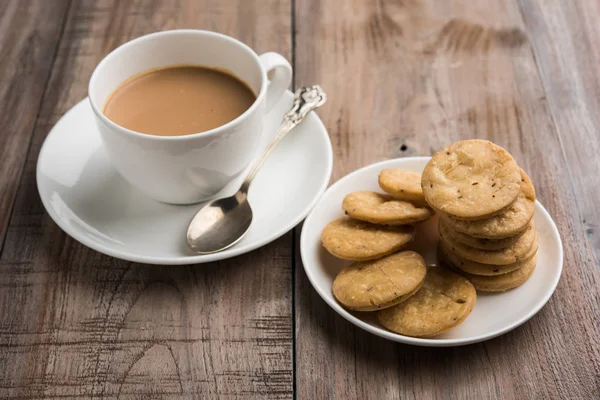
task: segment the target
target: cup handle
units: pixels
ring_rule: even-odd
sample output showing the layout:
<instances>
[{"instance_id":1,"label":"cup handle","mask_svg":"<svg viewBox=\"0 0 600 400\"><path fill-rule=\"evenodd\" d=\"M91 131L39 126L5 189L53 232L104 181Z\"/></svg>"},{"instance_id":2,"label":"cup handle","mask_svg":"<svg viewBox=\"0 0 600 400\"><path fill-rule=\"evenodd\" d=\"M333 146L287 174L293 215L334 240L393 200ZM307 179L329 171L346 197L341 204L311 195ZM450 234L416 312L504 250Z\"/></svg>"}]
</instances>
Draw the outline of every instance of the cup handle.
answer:
<instances>
[{"instance_id":1,"label":"cup handle","mask_svg":"<svg viewBox=\"0 0 600 400\"><path fill-rule=\"evenodd\" d=\"M272 78L268 84L266 96L266 112L269 112L272 107L281 99L286 89L290 86L292 79L292 68L288 61L280 54L273 52L268 52L259 56L260 62L266 72L274 71Z\"/></svg>"}]
</instances>

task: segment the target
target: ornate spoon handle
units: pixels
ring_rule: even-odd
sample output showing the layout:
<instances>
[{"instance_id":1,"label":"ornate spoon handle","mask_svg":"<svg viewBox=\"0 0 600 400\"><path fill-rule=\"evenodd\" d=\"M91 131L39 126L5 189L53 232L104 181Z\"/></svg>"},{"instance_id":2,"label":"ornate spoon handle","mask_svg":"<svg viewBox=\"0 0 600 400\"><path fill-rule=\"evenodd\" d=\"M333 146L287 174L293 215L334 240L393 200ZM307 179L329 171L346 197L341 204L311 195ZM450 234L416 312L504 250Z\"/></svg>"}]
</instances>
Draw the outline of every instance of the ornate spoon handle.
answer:
<instances>
[{"instance_id":1,"label":"ornate spoon handle","mask_svg":"<svg viewBox=\"0 0 600 400\"><path fill-rule=\"evenodd\" d=\"M303 87L298 89L295 93L295 97L294 102L291 108L285 115L276 135L271 141L259 159L255 163L248 175L242 184L240 191L247 194L250 184L258 171L262 166L272 151L286 134L302 122L309 112L324 104L327 98L325 93L318 84L311 87Z\"/></svg>"}]
</instances>

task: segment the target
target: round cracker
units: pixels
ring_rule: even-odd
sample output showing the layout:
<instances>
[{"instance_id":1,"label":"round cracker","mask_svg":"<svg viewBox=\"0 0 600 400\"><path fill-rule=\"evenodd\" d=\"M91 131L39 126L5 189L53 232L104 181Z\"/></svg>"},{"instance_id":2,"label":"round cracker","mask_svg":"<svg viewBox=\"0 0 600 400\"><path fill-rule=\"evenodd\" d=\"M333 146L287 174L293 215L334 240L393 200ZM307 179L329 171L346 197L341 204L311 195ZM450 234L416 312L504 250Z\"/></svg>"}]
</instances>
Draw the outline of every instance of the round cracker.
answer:
<instances>
[{"instance_id":1,"label":"round cracker","mask_svg":"<svg viewBox=\"0 0 600 400\"><path fill-rule=\"evenodd\" d=\"M427 206L420 207L408 202L395 199L391 196L369 191L359 191L348 194L343 200L342 207L348 215L356 219L377 224L392 225L404 225L424 221L428 219L433 215L433 211Z\"/></svg>"},{"instance_id":2,"label":"round cracker","mask_svg":"<svg viewBox=\"0 0 600 400\"><path fill-rule=\"evenodd\" d=\"M452 239L471 247L484 250L500 250L511 246L525 233L527 229L532 229L533 227L532 222L526 227L527 228L516 235L501 239L490 239L473 237L453 229L450 222L443 218L438 218L438 226L443 225L448 234Z\"/></svg>"},{"instance_id":3,"label":"round cracker","mask_svg":"<svg viewBox=\"0 0 600 400\"><path fill-rule=\"evenodd\" d=\"M534 256L525 262L523 264L521 268L505 274L493 276L485 276L470 274L459 270L451 264L448 264L449 267L462 275L470 281L477 291L488 292L503 292L520 286L528 280L532 274L537 264L537 256Z\"/></svg>"},{"instance_id":4,"label":"round cracker","mask_svg":"<svg viewBox=\"0 0 600 400\"><path fill-rule=\"evenodd\" d=\"M533 225L510 246L500 250L483 250L468 246L453 239L443 224L439 225L440 233L440 238L453 253L465 259L486 264L502 265L511 264L524 260L527 254L535 242L536 235L535 228Z\"/></svg>"},{"instance_id":5,"label":"round cracker","mask_svg":"<svg viewBox=\"0 0 600 400\"><path fill-rule=\"evenodd\" d=\"M521 168L521 192L515 202L502 212L490 218L476 221L470 221L458 220L447 216L443 216L455 231L460 232L473 237L492 239L501 239L517 235L526 229L534 214L536 196L534 187L530 179L525 172Z\"/></svg>"},{"instance_id":6,"label":"round cracker","mask_svg":"<svg viewBox=\"0 0 600 400\"><path fill-rule=\"evenodd\" d=\"M450 263L457 268L469 274L485 276L492 276L499 275L511 272L520 268L536 254L538 248L537 237L534 244L527 254L524 257L523 261L511 264L501 265L484 264L465 259L456 255L441 241L438 242L438 259L445 262Z\"/></svg>"},{"instance_id":7,"label":"round cracker","mask_svg":"<svg viewBox=\"0 0 600 400\"><path fill-rule=\"evenodd\" d=\"M501 147L489 141L475 139L457 142L435 154L427 164L422 175L422 189L427 203L437 211L443 212L459 219L474 220L490 217L502 211L515 201L520 192L520 177L519 168L511 155Z\"/></svg>"},{"instance_id":8,"label":"round cracker","mask_svg":"<svg viewBox=\"0 0 600 400\"><path fill-rule=\"evenodd\" d=\"M358 311L373 311L383 309L400 303L416 293L424 282L426 274L426 265L424 259L417 253L413 251L402 251L374 261L356 262L342 269L333 282L333 293L336 299L347 309Z\"/></svg>"},{"instance_id":9,"label":"round cracker","mask_svg":"<svg viewBox=\"0 0 600 400\"><path fill-rule=\"evenodd\" d=\"M409 225L403 226L389 226L375 225L365 222L352 219L347 217L343 217L329 223L323 230L321 236L323 246L333 255L342 259L357 261L362 261L376 259L392 253L398 250L406 244L412 241L414 237L414 227Z\"/></svg>"},{"instance_id":10,"label":"round cracker","mask_svg":"<svg viewBox=\"0 0 600 400\"><path fill-rule=\"evenodd\" d=\"M513 245L526 230L520 232L513 236L500 239L491 239L474 237L455 230L451 226L444 217L438 220L438 224L446 224L446 228L454 239L468 246L484 250L500 250Z\"/></svg>"},{"instance_id":11,"label":"round cracker","mask_svg":"<svg viewBox=\"0 0 600 400\"><path fill-rule=\"evenodd\" d=\"M383 190L391 195L398 200L409 201L419 205L426 205L426 203L421 186L421 173L399 169L383 169L378 176L379 187Z\"/></svg>"},{"instance_id":12,"label":"round cracker","mask_svg":"<svg viewBox=\"0 0 600 400\"><path fill-rule=\"evenodd\" d=\"M446 269L434 267L428 270L423 286L417 293L398 305L379 311L378 316L379 322L386 328L392 331L403 335L417 337L432 337L460 324L465 320L475 306L476 298L476 292L472 284L466 279Z\"/></svg>"}]
</instances>

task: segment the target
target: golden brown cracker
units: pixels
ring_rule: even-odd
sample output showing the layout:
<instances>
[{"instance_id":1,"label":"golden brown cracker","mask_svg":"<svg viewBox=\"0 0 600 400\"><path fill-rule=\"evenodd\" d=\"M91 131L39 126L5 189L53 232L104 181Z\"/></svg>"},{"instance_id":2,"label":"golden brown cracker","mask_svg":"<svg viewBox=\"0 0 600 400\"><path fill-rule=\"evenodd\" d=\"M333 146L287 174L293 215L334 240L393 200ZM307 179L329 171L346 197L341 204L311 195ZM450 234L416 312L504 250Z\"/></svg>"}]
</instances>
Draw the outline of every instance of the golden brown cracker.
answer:
<instances>
[{"instance_id":1,"label":"golden brown cracker","mask_svg":"<svg viewBox=\"0 0 600 400\"><path fill-rule=\"evenodd\" d=\"M358 191L349 194L345 197L342 204L342 208L353 218L377 224L392 225L405 225L423 221L428 219L433 215L433 211L429 207L425 206L420 207L408 202L395 199L391 196L369 191Z\"/></svg>"},{"instance_id":2,"label":"golden brown cracker","mask_svg":"<svg viewBox=\"0 0 600 400\"><path fill-rule=\"evenodd\" d=\"M333 282L333 293L336 299L347 309L359 311L374 311L395 305L405 300L416 292L423 284L426 274L426 265L424 259L417 253L413 251L403 251L395 253L374 261L356 262L342 269Z\"/></svg>"},{"instance_id":3,"label":"golden brown cracker","mask_svg":"<svg viewBox=\"0 0 600 400\"><path fill-rule=\"evenodd\" d=\"M521 168L521 192L514 203L511 204L507 209L496 215L485 219L474 221L469 221L459 220L442 214L442 218L446 219L452 228L457 231L478 238L497 239L501 239L517 235L525 230L532 219L534 212L536 196L534 187L531 181L525 172Z\"/></svg>"},{"instance_id":4,"label":"golden brown cracker","mask_svg":"<svg viewBox=\"0 0 600 400\"><path fill-rule=\"evenodd\" d=\"M381 189L388 193L398 200L408 201L418 205L426 205L425 200L421 186L421 173L394 168L392 169L385 169L380 172L378 178L379 185Z\"/></svg>"},{"instance_id":5,"label":"golden brown cracker","mask_svg":"<svg viewBox=\"0 0 600 400\"><path fill-rule=\"evenodd\" d=\"M323 246L333 255L339 258L348 260L359 261L376 259L392 253L398 250L414 239L414 227L409 225L403 226L391 226L375 225L365 222L352 219L348 217L343 217L329 223L323 230L321 236Z\"/></svg>"},{"instance_id":6,"label":"golden brown cracker","mask_svg":"<svg viewBox=\"0 0 600 400\"><path fill-rule=\"evenodd\" d=\"M520 192L520 174L518 165L510 154L498 145L485 140L474 139L461 141L455 143L435 154L427 164L422 175L422 189L427 203L436 210L459 219L474 220L491 217L509 207L516 199Z\"/></svg>"},{"instance_id":7,"label":"golden brown cracker","mask_svg":"<svg viewBox=\"0 0 600 400\"><path fill-rule=\"evenodd\" d=\"M501 239L491 239L474 237L455 230L452 228L452 224L445 218L440 218L438 221L438 225L445 225L444 229L448 231L449 235L455 240L468 246L484 250L500 250L511 246L518 240L520 236L524 234L526 230L518 233L516 235ZM532 229L534 225L530 224L527 229Z\"/></svg>"},{"instance_id":8,"label":"golden brown cracker","mask_svg":"<svg viewBox=\"0 0 600 400\"><path fill-rule=\"evenodd\" d=\"M465 259L456 255L440 240L438 244L438 259L441 261L445 261L450 263L460 270L471 274L485 276L490 276L499 275L511 272L520 268L536 254L537 250L537 239L529 252L525 255L523 260L512 264L500 265L484 264Z\"/></svg>"},{"instance_id":9,"label":"golden brown cracker","mask_svg":"<svg viewBox=\"0 0 600 400\"><path fill-rule=\"evenodd\" d=\"M493 276L485 276L470 274L460 270L451 264L444 264L461 274L471 282L477 291L488 292L500 292L509 290L520 286L528 280L536 267L537 261L537 256L534 256L522 264L522 267L505 274Z\"/></svg>"},{"instance_id":10,"label":"golden brown cracker","mask_svg":"<svg viewBox=\"0 0 600 400\"><path fill-rule=\"evenodd\" d=\"M378 316L379 322L386 328L392 331L403 335L417 337L430 337L438 335L443 332L462 323L470 313L475 305L476 299L476 292L472 284L466 279L443 268L435 267L429 269L423 285L417 293L398 305L379 311Z\"/></svg>"},{"instance_id":11,"label":"golden brown cracker","mask_svg":"<svg viewBox=\"0 0 600 400\"><path fill-rule=\"evenodd\" d=\"M525 259L526 256L536 241L536 235L535 228L529 229L510 246L500 250L482 250L468 246L455 240L448 231L443 224L439 226L441 239L453 253L465 259L485 264L503 265L516 263Z\"/></svg>"}]
</instances>

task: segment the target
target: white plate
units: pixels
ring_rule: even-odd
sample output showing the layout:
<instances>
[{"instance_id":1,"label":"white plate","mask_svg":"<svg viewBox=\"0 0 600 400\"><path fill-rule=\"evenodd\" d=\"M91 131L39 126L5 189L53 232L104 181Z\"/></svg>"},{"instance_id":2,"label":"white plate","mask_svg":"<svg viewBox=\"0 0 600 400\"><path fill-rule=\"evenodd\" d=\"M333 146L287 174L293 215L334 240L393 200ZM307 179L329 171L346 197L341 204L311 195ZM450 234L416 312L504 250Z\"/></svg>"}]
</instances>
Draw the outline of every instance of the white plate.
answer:
<instances>
[{"instance_id":1,"label":"white plate","mask_svg":"<svg viewBox=\"0 0 600 400\"><path fill-rule=\"evenodd\" d=\"M412 157L381 162L360 169L344 177L329 188L307 218L302 229L301 240L301 255L305 270L311 283L319 294L338 314L359 327L386 339L409 344L425 346L451 346L471 344L493 338L509 331L524 323L539 311L549 299L557 286L562 271L563 259L562 245L557 228L549 214L540 203L536 202L534 219L539 237L539 245L537 267L528 281L520 287L503 293L493 294L478 293L476 306L467 319L460 325L432 339L413 338L390 332L378 324L372 313L350 312L341 307L332 294L332 283L338 271L349 262L332 257L321 245L320 234L324 226L332 220L342 216L341 204L343 199L348 193L359 190L369 190L380 191L378 184L378 175L381 170L387 168L399 168L421 172L428 161L430 157ZM418 227L416 239L411 248L422 254L428 264L436 264L437 220L434 218Z\"/></svg>"},{"instance_id":2,"label":"white plate","mask_svg":"<svg viewBox=\"0 0 600 400\"><path fill-rule=\"evenodd\" d=\"M188 223L201 205L181 206L163 204L149 199L126 182L111 165L102 145L88 100L84 99L63 116L50 132L41 149L37 166L37 186L43 203L50 216L66 233L85 245L104 254L131 261L155 264L196 264L228 258L242 254L271 242L291 229L304 218L326 189L332 171L332 148L326 129L317 115L312 112L301 125L284 138L268 159L253 183L248 196L254 212L253 224L243 239L233 247L225 251L209 255L196 255L187 249L185 237ZM292 105L293 95L289 90L266 118L262 148L274 134L284 114ZM242 176L222 191L224 195L234 193L243 177Z\"/></svg>"}]
</instances>

